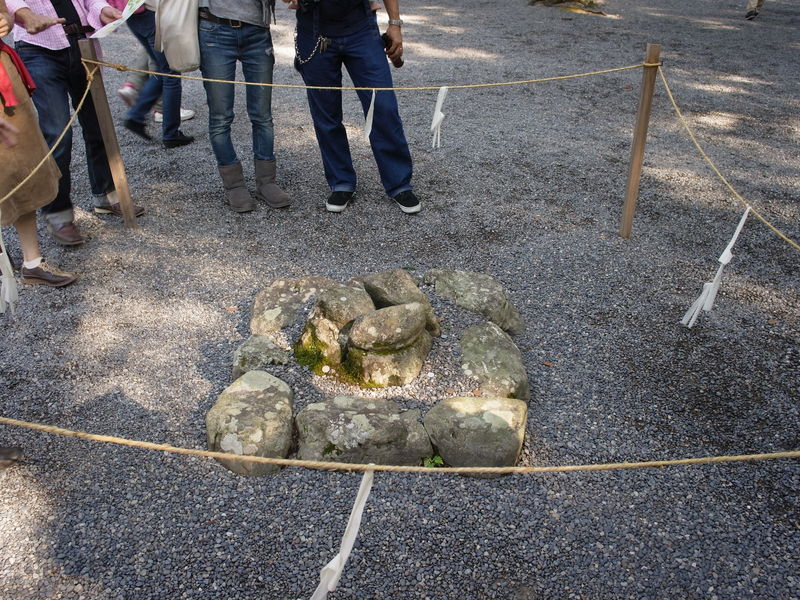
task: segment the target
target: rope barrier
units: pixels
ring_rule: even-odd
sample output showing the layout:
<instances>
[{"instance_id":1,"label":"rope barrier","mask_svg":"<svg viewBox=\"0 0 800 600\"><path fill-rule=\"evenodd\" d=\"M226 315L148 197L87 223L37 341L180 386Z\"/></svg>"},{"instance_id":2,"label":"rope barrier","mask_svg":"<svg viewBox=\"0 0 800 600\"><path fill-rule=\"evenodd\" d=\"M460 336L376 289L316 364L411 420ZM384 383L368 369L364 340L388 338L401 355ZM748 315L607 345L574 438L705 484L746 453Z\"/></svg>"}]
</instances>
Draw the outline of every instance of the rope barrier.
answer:
<instances>
[{"instance_id":1,"label":"rope barrier","mask_svg":"<svg viewBox=\"0 0 800 600\"><path fill-rule=\"evenodd\" d=\"M0 424L30 429L36 431L102 443L108 443L136 448L225 460L230 460L291 467L301 467L316 470L375 471L436 474L531 474L561 472L603 471L738 462L800 458L800 450L757 454L717 456L651 461L532 467L451 467L433 468L417 466L363 464L274 458L237 455L220 452L199 450L105 435L94 434L4 417L0 417Z\"/></svg>"},{"instance_id":2,"label":"rope barrier","mask_svg":"<svg viewBox=\"0 0 800 600\"><path fill-rule=\"evenodd\" d=\"M87 75L87 86L81 99L74 111L66 126L42 160L36 166L30 174L26 177L8 193L0 199L0 205L10 198L31 179L52 155L64 137L72 126L90 91L95 74L100 69L96 65L91 71L84 65Z\"/></svg>"},{"instance_id":3,"label":"rope barrier","mask_svg":"<svg viewBox=\"0 0 800 600\"><path fill-rule=\"evenodd\" d=\"M750 209L751 213L778 236L797 250L800 250L800 245L785 234L776 227L757 210L743 197L737 192L716 166L700 145L677 104L672 93L661 66L659 66L658 71L667 93L675 111L695 147L714 172L733 195L748 208Z\"/></svg>"},{"instance_id":4,"label":"rope barrier","mask_svg":"<svg viewBox=\"0 0 800 600\"><path fill-rule=\"evenodd\" d=\"M151 75L157 75L204 82L222 83L292 89L301 89L351 91L435 91L440 89L441 85L429 86L399 87L366 87L344 86L310 86L299 84L283 84L225 80L180 74L162 73L130 67L116 63L82 58L84 63L113 68L119 71L128 71ZM449 89L469 89L524 85L545 82L578 78L611 73L657 65L645 63L638 64L583 73L516 81L472 84L448 85Z\"/></svg>"}]
</instances>

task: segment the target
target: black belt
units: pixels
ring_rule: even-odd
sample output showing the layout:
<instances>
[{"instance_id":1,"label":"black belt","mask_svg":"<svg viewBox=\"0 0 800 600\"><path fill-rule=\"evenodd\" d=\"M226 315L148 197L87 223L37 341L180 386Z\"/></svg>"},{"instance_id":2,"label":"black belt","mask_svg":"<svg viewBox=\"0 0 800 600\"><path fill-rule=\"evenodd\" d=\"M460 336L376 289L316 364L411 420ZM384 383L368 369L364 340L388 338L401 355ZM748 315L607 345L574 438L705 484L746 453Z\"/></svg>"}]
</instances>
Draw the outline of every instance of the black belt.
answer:
<instances>
[{"instance_id":1,"label":"black belt","mask_svg":"<svg viewBox=\"0 0 800 600\"><path fill-rule=\"evenodd\" d=\"M199 9L199 18L210 21L215 23L227 25L234 28L240 28L244 23L241 21L218 17L215 15L204 9Z\"/></svg>"},{"instance_id":2,"label":"black belt","mask_svg":"<svg viewBox=\"0 0 800 600\"><path fill-rule=\"evenodd\" d=\"M73 23L71 24L63 25L64 32L68 35L84 35L88 33L94 32L94 28L77 23Z\"/></svg>"}]
</instances>

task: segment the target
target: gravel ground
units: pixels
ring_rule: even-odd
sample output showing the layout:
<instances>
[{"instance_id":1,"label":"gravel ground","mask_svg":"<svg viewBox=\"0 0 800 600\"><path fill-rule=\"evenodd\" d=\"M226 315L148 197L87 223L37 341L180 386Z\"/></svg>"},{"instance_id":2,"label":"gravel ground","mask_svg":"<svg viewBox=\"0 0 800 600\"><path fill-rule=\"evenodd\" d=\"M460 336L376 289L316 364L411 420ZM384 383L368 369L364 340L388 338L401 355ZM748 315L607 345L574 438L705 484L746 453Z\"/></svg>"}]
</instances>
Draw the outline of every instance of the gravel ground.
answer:
<instances>
[{"instance_id":1,"label":"gravel ground","mask_svg":"<svg viewBox=\"0 0 800 600\"><path fill-rule=\"evenodd\" d=\"M205 448L204 414L229 382L232 352L248 334L249 312L254 295L275 277L319 275L342 279L384 268L466 268L491 274L504 284L528 325L518 338L533 388L524 461L537 466L793 450L798 448L799 317L798 252L754 219L747 221L715 305L690 331L677 323L712 275L744 209L720 184L690 144L658 82L637 215L629 241L617 236L641 74L635 71L526 86L450 91L440 149L431 150L429 129L436 91L398 93L415 165L415 183L425 210L409 218L383 196L369 151L358 136L361 122L353 93L346 94L346 116L361 182L355 202L340 216L324 211L324 179L302 90L276 90L274 100L280 182L296 201L290 210L237 215L225 209L205 127L204 95L199 82L186 82L183 103L199 113L183 130L199 137L193 145L168 152L118 131L132 192L148 212L134 232L91 213L82 149L75 145L74 191L80 225L92 238L83 248L63 249L44 239L46 256L82 277L66 290L22 288L18 318L3 318L0 415L194 448ZM799 598L800 471L796 460L650 470L517 476L488 480L448 476L377 474L356 546L332 600L394 598L444 599L633 598ZM0 590L12 599L309 598L320 569L336 553L360 476L289 469L263 479L235 476L213 461L103 445L2 427L1 442L24 447L27 463L0 473ZM744 1L604 2L608 16L582 15L511 0L403 1L407 62L395 75L398 87L506 81L579 73L642 62L646 42L662 43L666 75L698 137L732 185L793 239L800 239L798 24L800 9L792 0L769 0L756 21L744 21ZM472 318L437 300L447 336L425 366L422 381L385 393L418 408L467 385L450 362L459 330ZM296 366L270 370L294 386L298 408L338 388ZM275 32L277 82L301 83L292 66L292 18L280 8ZM121 31L104 44L107 59L128 63L136 46L131 34ZM235 137L242 157L250 153L241 87ZM104 71L115 117L121 122L123 108L114 93L124 75ZM15 236L7 234L10 251L19 254Z\"/></svg>"}]
</instances>

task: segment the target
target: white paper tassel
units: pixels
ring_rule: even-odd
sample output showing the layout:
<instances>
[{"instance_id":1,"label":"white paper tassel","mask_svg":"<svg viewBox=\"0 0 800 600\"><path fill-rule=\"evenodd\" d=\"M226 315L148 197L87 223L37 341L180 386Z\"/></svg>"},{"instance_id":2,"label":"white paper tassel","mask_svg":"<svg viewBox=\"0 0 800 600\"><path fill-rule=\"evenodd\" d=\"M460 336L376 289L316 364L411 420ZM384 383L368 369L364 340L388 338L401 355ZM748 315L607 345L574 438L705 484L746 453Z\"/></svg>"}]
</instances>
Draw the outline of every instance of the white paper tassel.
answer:
<instances>
[{"instance_id":1,"label":"white paper tassel","mask_svg":"<svg viewBox=\"0 0 800 600\"><path fill-rule=\"evenodd\" d=\"M439 148L441 145L441 125L445 117L442 108L448 92L448 86L442 86L439 90L432 121L431 130L433 134L432 143L432 148Z\"/></svg>"},{"instance_id":2,"label":"white paper tassel","mask_svg":"<svg viewBox=\"0 0 800 600\"><path fill-rule=\"evenodd\" d=\"M0 254L0 313L5 313L7 306L13 315L15 312L15 307L18 297L18 293L17 286L13 271L4 242L0 231L0 250L2 250L2 254Z\"/></svg>"},{"instance_id":3,"label":"white paper tassel","mask_svg":"<svg viewBox=\"0 0 800 600\"><path fill-rule=\"evenodd\" d=\"M310 600L327 600L328 593L336 589L344 566L349 556L359 529L363 511L373 483L374 471L368 469L364 473L342 540L339 553L321 570L320 583Z\"/></svg>"},{"instance_id":4,"label":"white paper tassel","mask_svg":"<svg viewBox=\"0 0 800 600\"><path fill-rule=\"evenodd\" d=\"M681 321L681 323L689 328L693 327L699 315L701 310L708 312L712 310L721 282L722 275L724 268L732 259L732 249L737 240L751 209L748 207L741 218L732 238L721 255L718 260L720 264L713 280L704 284L701 294L688 310Z\"/></svg>"},{"instance_id":5,"label":"white paper tassel","mask_svg":"<svg viewBox=\"0 0 800 600\"><path fill-rule=\"evenodd\" d=\"M372 89L372 95L370 105L366 116L364 133L365 141L369 142L369 137L371 133L372 129L374 114L374 109L376 93L376 90Z\"/></svg>"}]
</instances>

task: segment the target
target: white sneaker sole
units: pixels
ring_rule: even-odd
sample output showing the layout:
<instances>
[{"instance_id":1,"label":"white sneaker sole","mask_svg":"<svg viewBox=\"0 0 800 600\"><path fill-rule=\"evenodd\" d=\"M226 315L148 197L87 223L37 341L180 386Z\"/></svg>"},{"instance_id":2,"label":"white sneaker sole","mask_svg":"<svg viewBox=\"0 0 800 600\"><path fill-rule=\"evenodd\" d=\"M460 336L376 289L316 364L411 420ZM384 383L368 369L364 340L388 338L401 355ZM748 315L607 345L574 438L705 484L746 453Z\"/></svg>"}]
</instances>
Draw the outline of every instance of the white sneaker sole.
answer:
<instances>
[{"instance_id":1,"label":"white sneaker sole","mask_svg":"<svg viewBox=\"0 0 800 600\"><path fill-rule=\"evenodd\" d=\"M421 212L421 204L417 204L416 206L412 207L406 207L400 204L395 201L398 206L403 213L408 214L415 214Z\"/></svg>"},{"instance_id":2,"label":"white sneaker sole","mask_svg":"<svg viewBox=\"0 0 800 600\"><path fill-rule=\"evenodd\" d=\"M326 202L325 206L326 206L327 211L335 213L340 213L344 211L349 203L342 205L338 205L330 204Z\"/></svg>"}]
</instances>

